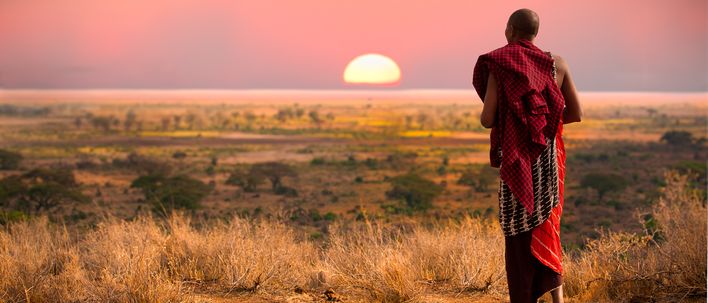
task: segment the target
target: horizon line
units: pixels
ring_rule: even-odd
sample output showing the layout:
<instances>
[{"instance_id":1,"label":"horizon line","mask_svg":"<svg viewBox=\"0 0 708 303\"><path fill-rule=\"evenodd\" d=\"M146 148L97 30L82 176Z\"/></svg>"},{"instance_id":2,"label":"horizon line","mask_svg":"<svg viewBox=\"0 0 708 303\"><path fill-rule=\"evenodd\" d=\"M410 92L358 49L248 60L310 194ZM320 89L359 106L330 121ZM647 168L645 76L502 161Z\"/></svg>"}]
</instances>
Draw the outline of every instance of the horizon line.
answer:
<instances>
[{"instance_id":1,"label":"horizon line","mask_svg":"<svg viewBox=\"0 0 708 303\"><path fill-rule=\"evenodd\" d=\"M402 88L398 89L390 88L383 89L375 88L352 88L336 89L328 88L324 89L308 88L222 88L0 88L0 92L108 92L112 91L121 92L223 92L238 92L261 93L284 92L336 93L355 93L359 92L364 93L390 93L413 92L424 92L438 93L442 92L455 93L476 93L475 88ZM683 91L661 90L631 90L621 91L609 90L605 91L601 90L578 90L578 93L585 94L680 94L696 95L708 94L708 91Z\"/></svg>"}]
</instances>

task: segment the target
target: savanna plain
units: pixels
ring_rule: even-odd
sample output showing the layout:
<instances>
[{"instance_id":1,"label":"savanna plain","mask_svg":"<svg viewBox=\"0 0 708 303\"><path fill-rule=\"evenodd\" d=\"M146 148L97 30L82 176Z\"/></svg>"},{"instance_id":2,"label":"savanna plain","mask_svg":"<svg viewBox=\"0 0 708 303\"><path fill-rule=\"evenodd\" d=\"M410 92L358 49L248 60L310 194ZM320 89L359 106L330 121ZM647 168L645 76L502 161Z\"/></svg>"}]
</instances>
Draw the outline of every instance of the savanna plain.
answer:
<instances>
[{"instance_id":1,"label":"savanna plain","mask_svg":"<svg viewBox=\"0 0 708 303\"><path fill-rule=\"evenodd\" d=\"M498 170L489 166L489 132L478 123L482 104L471 91L245 91L0 91L0 302L503 302L507 299L502 232L497 223ZM707 95L655 93L582 93L583 122L564 125L567 166L561 235L564 252L564 289L566 302L706 302L706 171Z\"/></svg>"}]
</instances>

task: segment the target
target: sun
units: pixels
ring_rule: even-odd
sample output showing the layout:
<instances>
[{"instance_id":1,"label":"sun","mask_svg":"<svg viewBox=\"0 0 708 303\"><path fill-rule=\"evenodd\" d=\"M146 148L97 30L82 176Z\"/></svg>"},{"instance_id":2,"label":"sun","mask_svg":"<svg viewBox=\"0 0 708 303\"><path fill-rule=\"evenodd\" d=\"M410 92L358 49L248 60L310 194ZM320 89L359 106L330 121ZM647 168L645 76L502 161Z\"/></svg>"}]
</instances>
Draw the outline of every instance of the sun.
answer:
<instances>
[{"instance_id":1,"label":"sun","mask_svg":"<svg viewBox=\"0 0 708 303\"><path fill-rule=\"evenodd\" d=\"M401 76L401 72L397 63L389 57L380 54L368 53L355 58L345 67L343 78L346 83L355 84L367 84L390 85L399 83Z\"/></svg>"}]
</instances>

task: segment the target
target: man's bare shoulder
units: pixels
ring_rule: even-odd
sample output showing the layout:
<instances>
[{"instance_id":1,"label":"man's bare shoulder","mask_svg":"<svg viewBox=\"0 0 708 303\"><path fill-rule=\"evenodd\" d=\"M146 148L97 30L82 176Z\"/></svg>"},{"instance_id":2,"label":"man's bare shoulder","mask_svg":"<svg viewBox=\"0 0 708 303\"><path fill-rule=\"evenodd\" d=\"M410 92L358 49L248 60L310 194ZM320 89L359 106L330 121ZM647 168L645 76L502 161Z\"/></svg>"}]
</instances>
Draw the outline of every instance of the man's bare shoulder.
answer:
<instances>
[{"instance_id":1,"label":"man's bare shoulder","mask_svg":"<svg viewBox=\"0 0 708 303\"><path fill-rule=\"evenodd\" d=\"M556 63L556 67L562 72L568 71L569 69L569 67L565 59L559 55L557 54L552 54L553 58Z\"/></svg>"}]
</instances>

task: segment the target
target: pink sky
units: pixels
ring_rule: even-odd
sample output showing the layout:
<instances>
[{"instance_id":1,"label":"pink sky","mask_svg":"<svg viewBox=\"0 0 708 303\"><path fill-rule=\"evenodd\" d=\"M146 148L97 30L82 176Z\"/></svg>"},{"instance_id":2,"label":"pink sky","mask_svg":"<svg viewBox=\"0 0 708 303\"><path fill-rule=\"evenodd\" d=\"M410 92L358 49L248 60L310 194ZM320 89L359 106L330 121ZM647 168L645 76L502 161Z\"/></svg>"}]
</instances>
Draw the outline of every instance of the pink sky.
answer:
<instances>
[{"instance_id":1,"label":"pink sky","mask_svg":"<svg viewBox=\"0 0 708 303\"><path fill-rule=\"evenodd\" d=\"M389 56L399 63L402 73L400 88L470 88L472 69L478 55L505 44L503 33L508 15L517 8L527 7L539 12L542 26L536 42L541 48L561 54L569 62L579 88L586 91L704 91L708 86L708 7L705 0L648 1L644 0L551 1L397 0L124 0L120 1L72 0L1 0L0 5L0 88L268 88L327 89L350 88L341 81L343 69L350 60L363 53L376 52Z\"/></svg>"}]
</instances>

